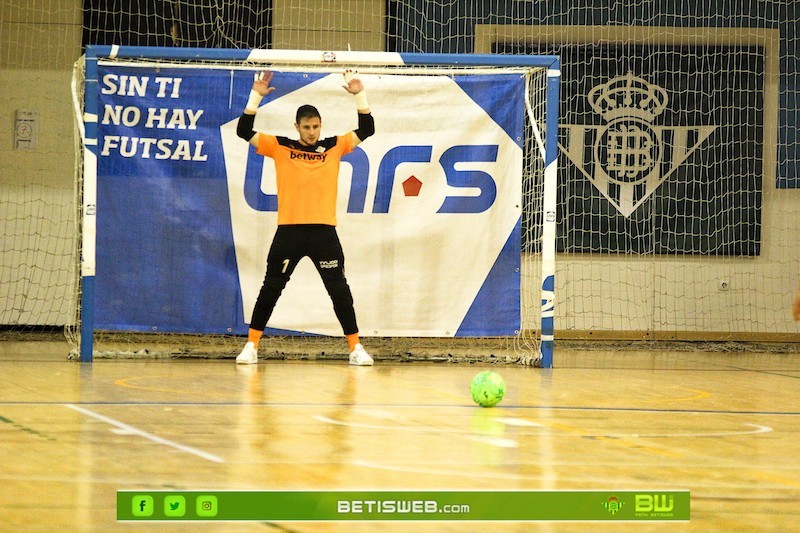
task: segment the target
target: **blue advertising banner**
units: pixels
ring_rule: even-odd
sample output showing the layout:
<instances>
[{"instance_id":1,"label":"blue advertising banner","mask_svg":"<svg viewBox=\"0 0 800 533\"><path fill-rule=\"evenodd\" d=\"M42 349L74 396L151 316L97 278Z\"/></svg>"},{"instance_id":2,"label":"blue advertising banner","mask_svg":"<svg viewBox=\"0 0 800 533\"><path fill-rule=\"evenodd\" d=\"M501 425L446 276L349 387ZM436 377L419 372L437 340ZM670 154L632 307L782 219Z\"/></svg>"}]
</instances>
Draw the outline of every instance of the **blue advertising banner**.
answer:
<instances>
[{"instance_id":1,"label":"blue advertising banner","mask_svg":"<svg viewBox=\"0 0 800 533\"><path fill-rule=\"evenodd\" d=\"M340 169L337 230L345 251L348 278L363 336L467 336L514 335L520 328L520 234L525 83L519 74L436 76L363 74L377 131L344 159ZM245 333L266 266L266 257L277 223L274 164L236 135L236 126L252 84L254 70L145 67L100 64L99 75L97 194L96 329L201 333ZM297 138L293 117L298 106L309 103L321 110L324 137L346 133L358 125L354 100L342 87L342 73L276 72L272 85L277 89L264 99L256 117L255 130ZM311 261L301 261L279 302L267 327L288 333L341 334L330 300Z\"/></svg>"}]
</instances>

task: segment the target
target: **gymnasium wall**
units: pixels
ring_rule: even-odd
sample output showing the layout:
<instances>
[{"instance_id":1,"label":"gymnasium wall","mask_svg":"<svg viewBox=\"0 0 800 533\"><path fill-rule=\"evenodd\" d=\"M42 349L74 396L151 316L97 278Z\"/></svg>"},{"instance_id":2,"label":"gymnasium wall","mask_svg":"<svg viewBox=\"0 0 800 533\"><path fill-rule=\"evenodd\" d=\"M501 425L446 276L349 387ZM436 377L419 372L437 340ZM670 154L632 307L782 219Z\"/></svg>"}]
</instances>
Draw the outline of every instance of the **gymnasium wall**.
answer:
<instances>
[{"instance_id":1,"label":"gymnasium wall","mask_svg":"<svg viewBox=\"0 0 800 533\"><path fill-rule=\"evenodd\" d=\"M798 81L798 8L796 2L651 2L625 3L600 1L582 3L489 1L436 3L419 0L388 2L361 0L326 2L276 0L271 3L269 38L275 48L376 50L426 52L494 52L499 43L530 42L542 28L611 28L660 27L665 35L692 28L728 29L743 37L765 31L778 35L778 77L766 79L774 99L765 102L765 114L775 111L776 121L764 133L771 141L762 186L758 253L749 255L646 255L561 252L558 258L556 321L557 337L736 338L797 339L797 328L788 311L800 277L797 264L800 172ZM80 57L84 2L76 0L0 2L0 236L0 325L62 325L70 322L76 292L70 281L75 276L74 243L76 228L73 179L74 147L70 86L73 62ZM16 110L34 111L37 125L37 148L30 150L15 149L14 131ZM536 307L539 297L538 283L524 288L523 301ZM523 325L535 329L535 322Z\"/></svg>"}]
</instances>

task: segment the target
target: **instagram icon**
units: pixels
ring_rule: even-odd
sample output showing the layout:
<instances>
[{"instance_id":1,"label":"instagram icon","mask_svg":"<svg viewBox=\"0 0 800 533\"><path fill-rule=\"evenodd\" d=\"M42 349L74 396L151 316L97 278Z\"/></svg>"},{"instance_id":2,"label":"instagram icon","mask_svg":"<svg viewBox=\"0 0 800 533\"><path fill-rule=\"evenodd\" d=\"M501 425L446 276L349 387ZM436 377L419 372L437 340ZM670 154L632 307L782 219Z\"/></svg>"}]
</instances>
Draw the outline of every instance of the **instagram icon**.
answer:
<instances>
[{"instance_id":1,"label":"instagram icon","mask_svg":"<svg viewBox=\"0 0 800 533\"><path fill-rule=\"evenodd\" d=\"M210 495L199 495L196 500L196 513L198 517L212 517L217 515L218 511L218 501L216 496Z\"/></svg>"}]
</instances>

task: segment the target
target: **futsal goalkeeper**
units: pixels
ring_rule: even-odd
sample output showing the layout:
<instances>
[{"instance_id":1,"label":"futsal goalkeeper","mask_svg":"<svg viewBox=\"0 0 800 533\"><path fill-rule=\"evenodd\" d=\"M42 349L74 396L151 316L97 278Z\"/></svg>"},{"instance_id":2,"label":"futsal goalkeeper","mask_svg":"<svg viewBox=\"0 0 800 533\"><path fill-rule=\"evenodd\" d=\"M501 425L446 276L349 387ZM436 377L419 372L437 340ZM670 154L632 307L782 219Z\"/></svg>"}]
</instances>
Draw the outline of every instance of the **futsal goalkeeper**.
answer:
<instances>
[{"instance_id":1,"label":"futsal goalkeeper","mask_svg":"<svg viewBox=\"0 0 800 533\"><path fill-rule=\"evenodd\" d=\"M355 97L358 116L358 129L339 136L321 138L321 116L314 106L304 105L297 109L294 125L299 135L297 140L253 131L255 116L262 98L275 89L270 85L274 73L266 71L256 75L248 101L237 127L237 134L257 148L257 153L275 161L278 203L278 227L268 254L266 274L254 307L247 342L236 360L237 364L257 364L259 342L280 295L300 260L307 256L312 260L333 303L334 311L342 327L350 352L349 361L350 365L369 366L374 362L360 342L352 295L344 274L344 255L336 230L336 205L340 159L376 131L367 101L363 82L350 70L344 73L344 89Z\"/></svg>"}]
</instances>

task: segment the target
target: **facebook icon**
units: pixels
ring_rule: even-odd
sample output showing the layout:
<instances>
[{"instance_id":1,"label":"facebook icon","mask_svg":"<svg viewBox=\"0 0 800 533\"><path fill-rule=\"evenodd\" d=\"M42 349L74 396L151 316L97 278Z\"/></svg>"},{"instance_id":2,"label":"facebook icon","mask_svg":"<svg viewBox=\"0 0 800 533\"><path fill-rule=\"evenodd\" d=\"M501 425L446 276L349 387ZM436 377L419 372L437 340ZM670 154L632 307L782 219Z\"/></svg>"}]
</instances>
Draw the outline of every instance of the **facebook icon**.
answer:
<instances>
[{"instance_id":1,"label":"facebook icon","mask_svg":"<svg viewBox=\"0 0 800 533\"><path fill-rule=\"evenodd\" d=\"M154 501L152 496L146 495L134 495L131 500L132 504L131 509L133 515L137 517L147 517L152 515L154 511Z\"/></svg>"}]
</instances>

